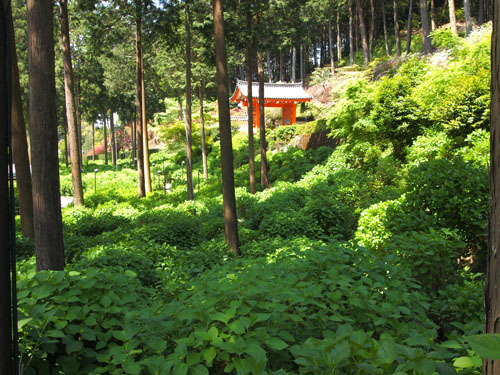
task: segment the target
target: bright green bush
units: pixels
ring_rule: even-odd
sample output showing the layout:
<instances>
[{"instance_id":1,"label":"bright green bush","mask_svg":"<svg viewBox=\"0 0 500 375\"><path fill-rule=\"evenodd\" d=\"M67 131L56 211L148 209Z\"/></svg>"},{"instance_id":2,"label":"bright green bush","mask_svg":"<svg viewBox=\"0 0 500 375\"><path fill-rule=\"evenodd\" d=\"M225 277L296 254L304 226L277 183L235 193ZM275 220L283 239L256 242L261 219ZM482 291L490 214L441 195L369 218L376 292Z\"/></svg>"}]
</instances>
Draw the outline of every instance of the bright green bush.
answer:
<instances>
[{"instance_id":1,"label":"bright green bush","mask_svg":"<svg viewBox=\"0 0 500 375\"><path fill-rule=\"evenodd\" d=\"M474 261L478 267L484 267L486 256L486 226L488 210L488 201L489 193L488 176L486 170L476 167L472 164L459 159L451 160L441 159L426 162L411 170L407 180L406 211L423 210L433 217L439 226L458 230L467 244L467 252L462 255L466 257L471 255L475 257Z\"/></svg>"},{"instance_id":2,"label":"bright green bush","mask_svg":"<svg viewBox=\"0 0 500 375\"><path fill-rule=\"evenodd\" d=\"M141 366L136 363L142 358L151 356L165 348L166 342L159 334L159 327L172 324L155 316L154 309L145 302L151 297L150 291L142 287L132 271L106 272L91 268L84 271L41 272L24 278L18 282L19 293L20 349L22 356L21 366L25 369L25 375L58 373L71 374L103 373L112 374L126 373L139 374Z\"/></svg>"},{"instance_id":3,"label":"bright green bush","mask_svg":"<svg viewBox=\"0 0 500 375\"><path fill-rule=\"evenodd\" d=\"M303 236L310 238L316 238L322 234L322 230L315 218L305 210L305 212L301 210L302 211L272 211L264 216L260 224L259 229L263 236L270 238L280 237L283 238L289 238Z\"/></svg>"}]
</instances>

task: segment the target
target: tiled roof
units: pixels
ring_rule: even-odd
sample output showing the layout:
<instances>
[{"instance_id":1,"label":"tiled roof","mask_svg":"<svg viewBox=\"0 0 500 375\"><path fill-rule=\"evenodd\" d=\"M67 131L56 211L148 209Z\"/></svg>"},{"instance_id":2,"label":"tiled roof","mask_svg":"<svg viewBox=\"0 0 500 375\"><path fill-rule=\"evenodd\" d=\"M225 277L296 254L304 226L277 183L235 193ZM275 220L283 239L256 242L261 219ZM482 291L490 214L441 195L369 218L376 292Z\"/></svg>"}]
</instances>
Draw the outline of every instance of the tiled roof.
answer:
<instances>
[{"instance_id":1,"label":"tiled roof","mask_svg":"<svg viewBox=\"0 0 500 375\"><path fill-rule=\"evenodd\" d=\"M282 99L297 100L312 99L312 96L308 95L303 88L302 83L264 83L264 99ZM248 97L248 85L247 81L238 80L235 92L233 95L232 100L243 98L234 98L234 96L239 89L241 96ZM254 98L258 97L259 83L257 82L252 82L252 93Z\"/></svg>"}]
</instances>

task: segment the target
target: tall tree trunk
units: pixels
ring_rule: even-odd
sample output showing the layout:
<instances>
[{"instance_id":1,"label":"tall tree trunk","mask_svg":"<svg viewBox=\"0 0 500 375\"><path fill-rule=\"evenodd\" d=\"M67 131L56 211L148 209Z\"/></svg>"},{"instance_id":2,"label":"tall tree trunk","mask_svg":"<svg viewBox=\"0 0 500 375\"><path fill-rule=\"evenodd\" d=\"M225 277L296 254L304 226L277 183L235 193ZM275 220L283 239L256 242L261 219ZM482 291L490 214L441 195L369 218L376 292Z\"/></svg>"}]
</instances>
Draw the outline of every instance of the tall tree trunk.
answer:
<instances>
[{"instance_id":1,"label":"tall tree trunk","mask_svg":"<svg viewBox=\"0 0 500 375\"><path fill-rule=\"evenodd\" d=\"M354 26L355 45L355 53L357 54L359 50L359 26L357 8L357 1L355 5L354 5L356 8L356 10L354 14L354 22L355 28Z\"/></svg>"},{"instance_id":2,"label":"tall tree trunk","mask_svg":"<svg viewBox=\"0 0 500 375\"><path fill-rule=\"evenodd\" d=\"M398 0L393 0L393 4L394 14L393 12L394 18L394 27L396 46L396 56L399 57L401 56L401 48L400 33L398 19Z\"/></svg>"},{"instance_id":3,"label":"tall tree trunk","mask_svg":"<svg viewBox=\"0 0 500 375\"><path fill-rule=\"evenodd\" d=\"M498 284L500 279L500 254L498 250L500 246L500 136L500 83L499 79L500 75L500 2L494 0L493 5L493 12L491 50L491 97L490 132L490 205L488 225L489 236L488 241L488 251L487 274L484 291L485 309L485 333L490 334L496 334L500 333L500 289ZM500 373L500 360L483 360L484 375L496 375Z\"/></svg>"},{"instance_id":4,"label":"tall tree trunk","mask_svg":"<svg viewBox=\"0 0 500 375\"><path fill-rule=\"evenodd\" d=\"M111 143L111 157L113 166L116 167L117 165L117 147L115 130L114 117L113 112L111 109L110 119L110 123Z\"/></svg>"},{"instance_id":5,"label":"tall tree trunk","mask_svg":"<svg viewBox=\"0 0 500 375\"><path fill-rule=\"evenodd\" d=\"M464 9L466 24L466 35L469 36L469 35L472 31L472 25L470 7L470 0L464 0Z\"/></svg>"},{"instance_id":6,"label":"tall tree trunk","mask_svg":"<svg viewBox=\"0 0 500 375\"><path fill-rule=\"evenodd\" d=\"M422 26L423 46L423 50L424 54L428 54L431 53L431 41L429 36L430 32L429 19L427 7L427 0L420 0L420 13Z\"/></svg>"},{"instance_id":7,"label":"tall tree trunk","mask_svg":"<svg viewBox=\"0 0 500 375\"><path fill-rule=\"evenodd\" d=\"M12 148L13 158L16 168L17 189L22 233L25 237L34 238L33 217L32 185L25 123L22 103L17 56L15 45L15 37L12 18L9 16L10 31L11 66L12 70L12 100L11 104ZM66 156L66 166L68 165Z\"/></svg>"},{"instance_id":8,"label":"tall tree trunk","mask_svg":"<svg viewBox=\"0 0 500 375\"><path fill-rule=\"evenodd\" d=\"M391 51L389 46L388 39L387 24L386 19L385 8L385 4L384 0L382 0L382 15L383 23L384 39L386 52L387 56L390 56L391 55Z\"/></svg>"},{"instance_id":9,"label":"tall tree trunk","mask_svg":"<svg viewBox=\"0 0 500 375\"><path fill-rule=\"evenodd\" d=\"M304 71L304 52L304 48L303 44L300 44L300 48L299 55L300 62L299 66L300 72L300 79L303 83L305 74Z\"/></svg>"},{"instance_id":10,"label":"tall tree trunk","mask_svg":"<svg viewBox=\"0 0 500 375\"><path fill-rule=\"evenodd\" d=\"M141 35L142 13L142 5L141 0L135 0L136 10L136 114L137 118L136 123L136 148L137 158L138 180L138 196L141 198L146 195L145 185L144 170L143 139L143 115L142 106L143 108L142 100L143 96L142 91L142 46Z\"/></svg>"},{"instance_id":11,"label":"tall tree trunk","mask_svg":"<svg viewBox=\"0 0 500 375\"><path fill-rule=\"evenodd\" d=\"M330 64L331 72L332 76L334 73L335 75L334 51L333 53L333 42L332 27L331 20L329 17L328 23L329 21L328 28L329 44Z\"/></svg>"},{"instance_id":12,"label":"tall tree trunk","mask_svg":"<svg viewBox=\"0 0 500 375\"><path fill-rule=\"evenodd\" d=\"M481 25L485 22L484 4L484 0L479 0L479 9L478 20L478 24Z\"/></svg>"},{"instance_id":13,"label":"tall tree trunk","mask_svg":"<svg viewBox=\"0 0 500 375\"><path fill-rule=\"evenodd\" d=\"M430 0L431 14L430 13L431 23L431 31L435 31L437 28L435 17L435 5L434 0Z\"/></svg>"},{"instance_id":14,"label":"tall tree trunk","mask_svg":"<svg viewBox=\"0 0 500 375\"><path fill-rule=\"evenodd\" d=\"M407 36L406 54L407 56L410 52L411 48L412 32L412 28L413 8L413 0L410 0L409 4L408 17Z\"/></svg>"},{"instance_id":15,"label":"tall tree trunk","mask_svg":"<svg viewBox=\"0 0 500 375\"><path fill-rule=\"evenodd\" d=\"M364 55L364 61L366 67L368 65L370 61L370 57L368 41L366 33L366 29L361 1L362 0L356 0L357 12L358 14L359 26L361 37Z\"/></svg>"},{"instance_id":16,"label":"tall tree trunk","mask_svg":"<svg viewBox=\"0 0 500 375\"><path fill-rule=\"evenodd\" d=\"M342 60L342 41L339 14L341 13L338 11L337 10L336 18L336 22L337 40L337 58L339 62Z\"/></svg>"},{"instance_id":17,"label":"tall tree trunk","mask_svg":"<svg viewBox=\"0 0 500 375\"><path fill-rule=\"evenodd\" d=\"M103 123L104 141L104 151L105 161L105 165L108 165L108 150L107 131L107 116L105 112L103 115Z\"/></svg>"},{"instance_id":18,"label":"tall tree trunk","mask_svg":"<svg viewBox=\"0 0 500 375\"><path fill-rule=\"evenodd\" d=\"M270 53L268 49L266 52L267 64L268 82L271 83L272 83L273 79L271 63ZM249 74L252 75L252 73Z\"/></svg>"},{"instance_id":19,"label":"tall tree trunk","mask_svg":"<svg viewBox=\"0 0 500 375\"><path fill-rule=\"evenodd\" d=\"M222 188L223 192L223 209L226 241L231 249L236 255L240 255L235 195L231 129L228 96L229 98L227 76L227 61L224 34L224 23L222 5L222 0L213 0L214 26L217 78L217 86L221 151Z\"/></svg>"},{"instance_id":20,"label":"tall tree trunk","mask_svg":"<svg viewBox=\"0 0 500 375\"><path fill-rule=\"evenodd\" d=\"M133 163L134 169L137 169L137 163L136 138L136 130L137 126L136 125L137 119L133 119L131 123L131 145L132 149L131 151L132 155L131 155Z\"/></svg>"},{"instance_id":21,"label":"tall tree trunk","mask_svg":"<svg viewBox=\"0 0 500 375\"><path fill-rule=\"evenodd\" d=\"M204 179L207 180L208 178L207 154L206 145L205 129L204 114L204 84L202 80L199 87L200 105L200 111L201 133L201 137L202 157L203 171Z\"/></svg>"},{"instance_id":22,"label":"tall tree trunk","mask_svg":"<svg viewBox=\"0 0 500 375\"><path fill-rule=\"evenodd\" d=\"M296 48L294 45L292 48L291 71L291 79L292 83L295 83L296 81Z\"/></svg>"},{"instance_id":23,"label":"tall tree trunk","mask_svg":"<svg viewBox=\"0 0 500 375\"><path fill-rule=\"evenodd\" d=\"M13 362L12 323L11 316L12 312L11 283L10 277L11 271L10 243L11 224L10 215L8 175L8 154L9 120L8 101L9 97L8 92L8 81L9 67L7 63L8 50L9 46L7 41L8 31L8 25L10 16L7 11L7 0L1 0L0 5L0 57L0 104L0 229L0 242L2 245L0 248L0 373L9 375L14 374L13 369Z\"/></svg>"},{"instance_id":24,"label":"tall tree trunk","mask_svg":"<svg viewBox=\"0 0 500 375\"><path fill-rule=\"evenodd\" d=\"M455 0L448 0L449 14L451 30L452 30L453 34L458 35L458 31L456 22L455 5Z\"/></svg>"},{"instance_id":25,"label":"tall tree trunk","mask_svg":"<svg viewBox=\"0 0 500 375\"><path fill-rule=\"evenodd\" d=\"M375 0L370 0L370 21L369 42L369 52L370 56L372 55L373 51L373 46L375 34L375 3L374 5Z\"/></svg>"},{"instance_id":26,"label":"tall tree trunk","mask_svg":"<svg viewBox=\"0 0 500 375\"><path fill-rule=\"evenodd\" d=\"M65 95L66 113L67 125L69 132L69 136L71 160L71 165L74 205L79 206L84 204L83 190L80 165L81 167L81 156L79 144L77 118L76 114L72 63L70 41L69 28L68 5L67 0L59 0L60 8L60 16L63 60L64 70Z\"/></svg>"},{"instance_id":27,"label":"tall tree trunk","mask_svg":"<svg viewBox=\"0 0 500 375\"><path fill-rule=\"evenodd\" d=\"M186 141L186 166L187 188L187 200L194 200L194 192L192 174L192 123L191 98L192 94L191 85L191 46L189 2L186 1L185 6L185 11L186 15L185 22L185 27L186 35L185 33L186 53L186 117L185 121Z\"/></svg>"},{"instance_id":28,"label":"tall tree trunk","mask_svg":"<svg viewBox=\"0 0 500 375\"><path fill-rule=\"evenodd\" d=\"M92 122L92 160L94 161L96 160L95 147L95 122Z\"/></svg>"},{"instance_id":29,"label":"tall tree trunk","mask_svg":"<svg viewBox=\"0 0 500 375\"><path fill-rule=\"evenodd\" d=\"M280 57L279 55L280 61L280 81L283 82L285 81L284 66L284 59L283 52L284 51L280 50Z\"/></svg>"},{"instance_id":30,"label":"tall tree trunk","mask_svg":"<svg viewBox=\"0 0 500 375\"><path fill-rule=\"evenodd\" d=\"M44 270L61 270L65 267L60 197L60 187L59 176L55 78L54 40L53 35L53 1L27 0L28 18L28 39L30 88L29 119L32 140L31 145L33 154L32 167L33 215L35 240L36 266L37 271Z\"/></svg>"},{"instance_id":31,"label":"tall tree trunk","mask_svg":"<svg viewBox=\"0 0 500 375\"><path fill-rule=\"evenodd\" d=\"M142 130L143 148L143 158L144 176L145 188L146 194L152 192L151 173L150 169L149 152L149 140L147 120L146 111L146 107L144 71L143 54L141 44L141 53L140 57L141 61L141 91L142 99L141 103L142 119L142 124L143 132Z\"/></svg>"},{"instance_id":32,"label":"tall tree trunk","mask_svg":"<svg viewBox=\"0 0 500 375\"><path fill-rule=\"evenodd\" d=\"M77 81L75 97L75 106L76 116L77 124L76 122L77 128L78 144L79 150L78 150L80 157L79 156L80 166L80 170L84 169L83 168L83 153L82 148L83 144L82 139L82 128L81 115L80 106L81 98L80 91L81 93L80 86L80 79L77 80Z\"/></svg>"},{"instance_id":33,"label":"tall tree trunk","mask_svg":"<svg viewBox=\"0 0 500 375\"><path fill-rule=\"evenodd\" d=\"M354 65L354 47L353 26L353 17L352 4L352 0L348 0L349 16L349 41L350 61L350 66Z\"/></svg>"},{"instance_id":34,"label":"tall tree trunk","mask_svg":"<svg viewBox=\"0 0 500 375\"><path fill-rule=\"evenodd\" d=\"M64 121L63 127L64 135L63 133L64 147L64 159L66 168L70 167L69 166L69 155L68 157L69 152L67 131L67 123L68 122Z\"/></svg>"},{"instance_id":35,"label":"tall tree trunk","mask_svg":"<svg viewBox=\"0 0 500 375\"><path fill-rule=\"evenodd\" d=\"M248 96L247 94L248 102L247 112L248 114L248 145L249 167L249 187L251 195L256 193L255 159L254 138L253 127L253 94L252 87L253 81L251 72L253 72L253 59L254 59L252 38L247 38L247 69L250 73L247 78ZM252 29L252 16L250 11L247 12L247 28L250 33Z\"/></svg>"},{"instance_id":36,"label":"tall tree trunk","mask_svg":"<svg viewBox=\"0 0 500 375\"><path fill-rule=\"evenodd\" d=\"M260 125L260 143L261 165L261 185L265 188L269 188L269 182L267 174L267 159L266 155L267 145L266 139L265 120L265 110L264 87L264 76L262 62L262 52L258 51L257 54L258 71L259 79L259 113L260 117L259 121Z\"/></svg>"},{"instance_id":37,"label":"tall tree trunk","mask_svg":"<svg viewBox=\"0 0 500 375\"><path fill-rule=\"evenodd\" d=\"M320 39L318 44L319 48L320 56L319 54L318 67L320 68L322 67L324 59L324 52L323 45L324 41L323 34L321 34Z\"/></svg>"}]
</instances>

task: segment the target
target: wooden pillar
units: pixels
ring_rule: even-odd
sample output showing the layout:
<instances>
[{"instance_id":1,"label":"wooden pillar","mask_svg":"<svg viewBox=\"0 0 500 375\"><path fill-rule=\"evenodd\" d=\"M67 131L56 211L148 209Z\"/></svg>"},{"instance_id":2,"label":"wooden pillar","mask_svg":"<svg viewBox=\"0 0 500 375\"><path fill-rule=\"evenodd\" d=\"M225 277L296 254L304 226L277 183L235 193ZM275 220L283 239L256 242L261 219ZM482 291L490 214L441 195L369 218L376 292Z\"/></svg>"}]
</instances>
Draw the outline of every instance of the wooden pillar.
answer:
<instances>
[{"instance_id":1,"label":"wooden pillar","mask_svg":"<svg viewBox=\"0 0 500 375\"><path fill-rule=\"evenodd\" d=\"M292 106L292 124L296 124L296 103L294 102Z\"/></svg>"}]
</instances>

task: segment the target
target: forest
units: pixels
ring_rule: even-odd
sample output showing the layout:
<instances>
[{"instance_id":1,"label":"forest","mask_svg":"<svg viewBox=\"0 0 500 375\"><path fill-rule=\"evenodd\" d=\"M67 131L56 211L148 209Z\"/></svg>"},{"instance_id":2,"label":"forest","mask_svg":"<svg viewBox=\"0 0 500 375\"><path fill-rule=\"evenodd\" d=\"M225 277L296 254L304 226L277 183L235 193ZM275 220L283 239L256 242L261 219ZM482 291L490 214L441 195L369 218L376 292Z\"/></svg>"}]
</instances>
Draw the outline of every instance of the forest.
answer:
<instances>
[{"instance_id":1,"label":"forest","mask_svg":"<svg viewBox=\"0 0 500 375\"><path fill-rule=\"evenodd\" d=\"M495 255L500 242L500 107L500 2L496 0L107 0L2 0L0 23L0 154L0 277L0 374L68 374L193 375L216 374L439 374L500 374L500 259ZM285 109L265 107L265 86L300 83L310 99L297 103L291 125L285 121ZM249 99L244 106L234 102L236 85L247 85Z\"/></svg>"}]
</instances>

